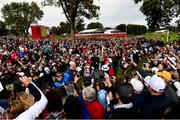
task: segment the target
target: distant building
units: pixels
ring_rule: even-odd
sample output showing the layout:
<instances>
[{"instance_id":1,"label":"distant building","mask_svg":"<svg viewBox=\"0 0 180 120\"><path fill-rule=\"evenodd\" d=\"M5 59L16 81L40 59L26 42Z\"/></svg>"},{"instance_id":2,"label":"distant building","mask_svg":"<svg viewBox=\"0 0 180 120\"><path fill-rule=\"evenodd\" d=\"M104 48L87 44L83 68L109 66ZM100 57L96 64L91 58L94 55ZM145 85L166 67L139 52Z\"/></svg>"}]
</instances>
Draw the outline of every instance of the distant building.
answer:
<instances>
[{"instance_id":1,"label":"distant building","mask_svg":"<svg viewBox=\"0 0 180 120\"><path fill-rule=\"evenodd\" d=\"M105 36L119 37L126 37L127 35L127 33L125 32L120 32L119 30L115 29L106 29L101 28L97 29L89 29L81 31L75 35L77 36L75 37L86 37L90 36L88 37L95 36L102 36L107 37Z\"/></svg>"}]
</instances>

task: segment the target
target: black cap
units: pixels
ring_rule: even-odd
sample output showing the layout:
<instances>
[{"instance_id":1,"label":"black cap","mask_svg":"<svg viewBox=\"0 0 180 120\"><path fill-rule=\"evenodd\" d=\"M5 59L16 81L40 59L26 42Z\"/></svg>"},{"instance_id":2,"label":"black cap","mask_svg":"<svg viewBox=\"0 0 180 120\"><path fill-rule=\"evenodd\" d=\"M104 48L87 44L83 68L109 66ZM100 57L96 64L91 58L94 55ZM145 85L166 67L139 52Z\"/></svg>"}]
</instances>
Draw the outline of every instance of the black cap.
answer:
<instances>
[{"instance_id":1,"label":"black cap","mask_svg":"<svg viewBox=\"0 0 180 120\"><path fill-rule=\"evenodd\" d=\"M122 103L127 104L131 102L132 98L132 96L134 92L132 85L129 83L121 83L117 86L119 87L114 88L116 89L116 93L117 93Z\"/></svg>"}]
</instances>

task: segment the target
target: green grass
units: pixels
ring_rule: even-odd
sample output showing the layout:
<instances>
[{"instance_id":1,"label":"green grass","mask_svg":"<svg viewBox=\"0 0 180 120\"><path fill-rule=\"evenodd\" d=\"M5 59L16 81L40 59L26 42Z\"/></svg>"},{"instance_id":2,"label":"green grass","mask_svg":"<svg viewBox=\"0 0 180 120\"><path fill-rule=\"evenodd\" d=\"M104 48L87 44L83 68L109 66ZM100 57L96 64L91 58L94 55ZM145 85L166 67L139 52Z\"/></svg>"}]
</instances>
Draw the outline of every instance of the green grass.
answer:
<instances>
[{"instance_id":1,"label":"green grass","mask_svg":"<svg viewBox=\"0 0 180 120\"><path fill-rule=\"evenodd\" d=\"M150 32L152 33L147 33L145 34L145 38L148 40L152 40L153 39L163 41L165 43L167 43L167 34L165 33L160 33ZM170 31L170 35L169 33L170 37L169 42L172 42L176 40L180 39L180 35L177 34L179 33L173 32ZM165 37L162 37L163 36Z\"/></svg>"},{"instance_id":2,"label":"green grass","mask_svg":"<svg viewBox=\"0 0 180 120\"><path fill-rule=\"evenodd\" d=\"M61 35L57 35L57 36L51 38L55 40L59 39L63 39L65 37Z\"/></svg>"}]
</instances>

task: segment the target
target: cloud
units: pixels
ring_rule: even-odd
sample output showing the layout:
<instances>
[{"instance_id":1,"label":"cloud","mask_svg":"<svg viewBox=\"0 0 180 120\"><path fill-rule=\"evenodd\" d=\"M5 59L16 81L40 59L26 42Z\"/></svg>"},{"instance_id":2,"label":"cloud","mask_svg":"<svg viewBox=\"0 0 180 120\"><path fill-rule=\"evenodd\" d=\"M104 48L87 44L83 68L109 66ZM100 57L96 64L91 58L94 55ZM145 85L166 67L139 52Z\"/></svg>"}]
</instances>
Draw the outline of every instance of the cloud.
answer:
<instances>
[{"instance_id":1,"label":"cloud","mask_svg":"<svg viewBox=\"0 0 180 120\"><path fill-rule=\"evenodd\" d=\"M145 20L146 17L139 11L141 4L134 4L134 1L132 0L95 0L95 3L100 6L100 16L98 20L96 19L89 20L85 19L85 23L96 22L101 22L106 27L114 27L122 23L129 24L141 24L146 25L147 23ZM37 23L40 24L50 26L58 26L61 21L66 21L66 19L64 15L61 13L63 13L61 8L52 7L48 6L44 7L41 6L41 2L44 0L0 0L0 9L2 8L4 4L14 2L21 2L25 1L26 2L30 2L35 1L41 8L44 12L44 17ZM174 25L174 21L172 21L173 26ZM2 17L0 17L0 20L2 20ZM0 15L1 16L2 16L1 12Z\"/></svg>"},{"instance_id":2,"label":"cloud","mask_svg":"<svg viewBox=\"0 0 180 120\"><path fill-rule=\"evenodd\" d=\"M100 5L100 15L101 13L99 20L97 20L93 19L93 21L98 21L103 23L105 25L103 26L113 27L119 24L123 23L128 24L128 23L135 24L142 24L146 25L145 16L139 11L140 5L141 4L133 4L135 3L131 0L101 0L96 3L99 5ZM92 21L90 20L87 20L88 23Z\"/></svg>"}]
</instances>

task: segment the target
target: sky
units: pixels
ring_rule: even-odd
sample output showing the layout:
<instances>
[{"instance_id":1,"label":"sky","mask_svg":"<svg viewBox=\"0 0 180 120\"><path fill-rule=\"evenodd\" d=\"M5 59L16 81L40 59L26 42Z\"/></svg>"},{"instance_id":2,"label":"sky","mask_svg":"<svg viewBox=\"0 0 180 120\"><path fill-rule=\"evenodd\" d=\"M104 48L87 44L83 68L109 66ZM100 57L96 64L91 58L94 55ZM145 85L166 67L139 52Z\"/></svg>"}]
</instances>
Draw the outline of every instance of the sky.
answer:
<instances>
[{"instance_id":1,"label":"sky","mask_svg":"<svg viewBox=\"0 0 180 120\"><path fill-rule=\"evenodd\" d=\"M105 27L114 27L118 25L123 23L126 24L137 24L146 25L147 23L145 20L146 17L139 11L140 7L142 3L138 4L134 4L134 1L132 0L95 0L95 4L96 4L100 6L100 14L99 19L93 19L89 20L85 19L85 23L87 24L93 22L101 22L104 26ZM54 26L58 26L60 22L64 21L65 23L66 19L65 16L64 16L61 8L58 8L51 6L42 7L41 2L44 0L0 0L0 10L3 6L3 5L8 3L15 2L20 2L24 1L29 2L35 1L40 7L44 12L44 14L43 18L39 21L38 20L38 24L43 25L49 26L50 27ZM175 20L174 19L171 23L171 25L176 25L175 22ZM3 20L1 12L0 13L0 20Z\"/></svg>"}]
</instances>

